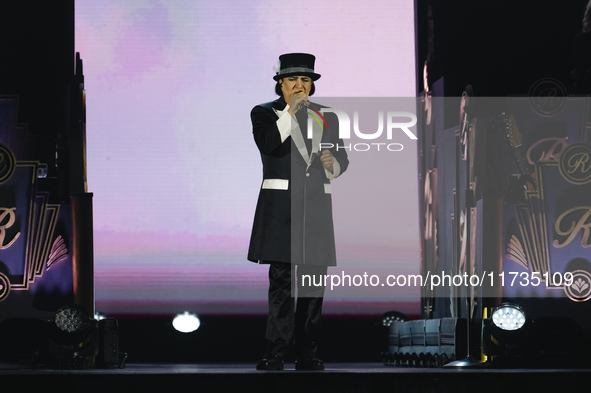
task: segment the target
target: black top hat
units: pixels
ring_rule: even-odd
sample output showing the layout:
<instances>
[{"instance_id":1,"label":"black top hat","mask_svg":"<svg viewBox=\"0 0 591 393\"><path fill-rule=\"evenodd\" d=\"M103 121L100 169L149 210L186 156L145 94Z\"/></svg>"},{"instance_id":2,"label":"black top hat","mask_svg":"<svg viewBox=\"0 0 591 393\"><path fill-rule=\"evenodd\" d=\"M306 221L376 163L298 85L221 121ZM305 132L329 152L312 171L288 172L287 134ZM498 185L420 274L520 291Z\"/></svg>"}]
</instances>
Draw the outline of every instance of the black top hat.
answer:
<instances>
[{"instance_id":1,"label":"black top hat","mask_svg":"<svg viewBox=\"0 0 591 393\"><path fill-rule=\"evenodd\" d=\"M277 81L282 78L295 75L302 76L309 76L314 81L320 78L321 75L314 72L315 55L302 53L292 53L288 54L284 54L279 57L279 70L276 70L276 74L273 78Z\"/></svg>"}]
</instances>

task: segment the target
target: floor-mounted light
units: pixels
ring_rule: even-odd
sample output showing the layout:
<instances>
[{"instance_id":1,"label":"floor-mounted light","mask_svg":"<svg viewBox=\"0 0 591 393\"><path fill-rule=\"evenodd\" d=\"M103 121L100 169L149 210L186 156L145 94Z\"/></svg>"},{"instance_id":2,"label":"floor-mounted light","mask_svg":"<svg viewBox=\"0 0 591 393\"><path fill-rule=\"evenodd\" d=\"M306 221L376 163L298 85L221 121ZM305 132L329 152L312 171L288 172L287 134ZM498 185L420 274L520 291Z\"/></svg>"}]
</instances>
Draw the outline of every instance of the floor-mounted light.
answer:
<instances>
[{"instance_id":1,"label":"floor-mounted light","mask_svg":"<svg viewBox=\"0 0 591 393\"><path fill-rule=\"evenodd\" d=\"M384 313L382 317L382 324L387 327L391 325L392 322L397 321L402 322L407 320L408 319L405 314L402 313L397 311L389 311L385 313Z\"/></svg>"},{"instance_id":2,"label":"floor-mounted light","mask_svg":"<svg viewBox=\"0 0 591 393\"><path fill-rule=\"evenodd\" d=\"M493 324L501 330L512 331L520 329L526 324L526 315L524 310L519 305L511 303L504 303L493 310L491 317Z\"/></svg>"},{"instance_id":3,"label":"floor-mounted light","mask_svg":"<svg viewBox=\"0 0 591 393\"><path fill-rule=\"evenodd\" d=\"M173 327L178 331L184 333L190 333L197 330L200 325L200 321L197 315L187 312L182 313L184 314L178 314L173 320Z\"/></svg>"},{"instance_id":4,"label":"floor-mounted light","mask_svg":"<svg viewBox=\"0 0 591 393\"><path fill-rule=\"evenodd\" d=\"M77 305L67 305L60 308L56 311L49 337L48 344L52 360L53 366L62 369L87 369L93 367L93 362L99 351L98 338L98 325L96 320L90 319L88 313L81 307Z\"/></svg>"},{"instance_id":5,"label":"floor-mounted light","mask_svg":"<svg viewBox=\"0 0 591 393\"><path fill-rule=\"evenodd\" d=\"M483 347L484 353L489 359L487 364L497 365L503 367L510 367L528 361L532 355L531 350L531 341L529 335L531 332L531 323L522 307L514 303L504 303L492 310L491 317L487 319L483 319Z\"/></svg>"},{"instance_id":6,"label":"floor-mounted light","mask_svg":"<svg viewBox=\"0 0 591 393\"><path fill-rule=\"evenodd\" d=\"M90 319L85 310L78 306L63 306L56 311L55 320L55 324L62 332L69 333L80 333L87 329L90 324Z\"/></svg>"}]
</instances>

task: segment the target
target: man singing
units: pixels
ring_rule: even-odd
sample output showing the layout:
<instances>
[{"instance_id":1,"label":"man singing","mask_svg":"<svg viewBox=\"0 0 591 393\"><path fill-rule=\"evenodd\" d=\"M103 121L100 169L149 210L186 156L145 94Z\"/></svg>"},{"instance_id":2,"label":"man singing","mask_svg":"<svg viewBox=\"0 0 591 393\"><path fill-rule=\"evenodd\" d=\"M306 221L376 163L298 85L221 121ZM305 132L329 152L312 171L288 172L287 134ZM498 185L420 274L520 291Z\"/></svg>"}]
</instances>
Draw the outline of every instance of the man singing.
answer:
<instances>
[{"instance_id":1,"label":"man singing","mask_svg":"<svg viewBox=\"0 0 591 393\"><path fill-rule=\"evenodd\" d=\"M347 169L348 157L338 134L338 120L335 114L307 100L315 91L314 82L321 77L314 70L315 57L309 54L292 53L279 56L280 64L274 79L277 83L275 90L280 99L256 106L251 113L254 139L260 152L263 166L263 180L257 204L248 254L248 260L269 265L269 307L266 331L267 344L264 358L257 365L257 370L283 370L285 357L290 345L295 344L296 370L324 370L324 364L316 357L318 333L320 329L324 286L318 284L327 272L327 266L336 266L336 258L332 215L331 182Z\"/></svg>"}]
</instances>

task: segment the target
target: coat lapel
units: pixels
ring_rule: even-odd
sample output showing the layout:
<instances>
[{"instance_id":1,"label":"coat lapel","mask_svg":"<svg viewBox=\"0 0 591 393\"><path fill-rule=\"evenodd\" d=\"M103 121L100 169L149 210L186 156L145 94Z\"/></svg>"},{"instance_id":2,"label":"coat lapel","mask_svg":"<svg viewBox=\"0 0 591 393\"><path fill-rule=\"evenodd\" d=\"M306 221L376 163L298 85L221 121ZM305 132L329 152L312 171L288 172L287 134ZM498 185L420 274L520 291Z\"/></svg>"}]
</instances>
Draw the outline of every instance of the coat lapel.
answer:
<instances>
[{"instance_id":1,"label":"coat lapel","mask_svg":"<svg viewBox=\"0 0 591 393\"><path fill-rule=\"evenodd\" d=\"M295 115L298 122L298 129L292 132L292 138L302 157L309 167L313 160L319 150L319 146L322 139L323 131L323 127L312 117L308 115L309 110L302 110ZM312 136L311 151L308 151L304 138L308 138L308 130L311 126L312 132Z\"/></svg>"},{"instance_id":2,"label":"coat lapel","mask_svg":"<svg viewBox=\"0 0 591 393\"><path fill-rule=\"evenodd\" d=\"M292 139L298 151L304 160L309 166L310 162L310 154L308 151L304 138L305 138L306 122L306 117L305 112L300 111L296 115L296 120L291 121L297 121L296 129L292 130Z\"/></svg>"},{"instance_id":3,"label":"coat lapel","mask_svg":"<svg viewBox=\"0 0 591 393\"><path fill-rule=\"evenodd\" d=\"M309 168L315 156L315 153L319 151L320 144L323 134L323 125L319 125L315 118L308 115L306 110L301 110L296 115L296 120L291 120L297 122L296 126L291 135L295 146L301 156ZM283 111L286 106L285 100L281 97L272 103L272 107L278 111ZM304 138L307 138L307 131L309 127L312 127L312 139L311 150L309 152ZM277 117L276 113L273 114Z\"/></svg>"},{"instance_id":4,"label":"coat lapel","mask_svg":"<svg viewBox=\"0 0 591 393\"><path fill-rule=\"evenodd\" d=\"M320 143L322 139L323 133L323 128L324 130L323 124L317 124L319 123L315 119L310 116L308 116L307 122L308 126L311 126L313 131L312 148L312 153L317 153L320 149Z\"/></svg>"}]
</instances>

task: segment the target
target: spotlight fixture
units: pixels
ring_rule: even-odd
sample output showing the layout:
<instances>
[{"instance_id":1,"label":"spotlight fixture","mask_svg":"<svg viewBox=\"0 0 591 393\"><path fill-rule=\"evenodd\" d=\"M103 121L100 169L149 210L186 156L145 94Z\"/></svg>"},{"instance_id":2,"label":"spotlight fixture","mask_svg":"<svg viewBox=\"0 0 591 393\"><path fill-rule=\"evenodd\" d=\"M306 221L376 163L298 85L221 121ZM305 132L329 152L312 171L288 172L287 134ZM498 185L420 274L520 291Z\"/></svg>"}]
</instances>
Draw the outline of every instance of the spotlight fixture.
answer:
<instances>
[{"instance_id":1,"label":"spotlight fixture","mask_svg":"<svg viewBox=\"0 0 591 393\"><path fill-rule=\"evenodd\" d=\"M98 321L89 318L89 314L81 307L77 305L67 305L61 307L57 310L52 324L53 326L49 331L48 342L49 354L51 358L51 365L59 369L88 369L93 367L95 358L99 350L99 342Z\"/></svg>"},{"instance_id":2,"label":"spotlight fixture","mask_svg":"<svg viewBox=\"0 0 591 393\"><path fill-rule=\"evenodd\" d=\"M389 311L385 313L384 313L382 317L382 324L387 327L389 326L395 321L403 322L407 320L407 316L397 311Z\"/></svg>"},{"instance_id":3,"label":"spotlight fixture","mask_svg":"<svg viewBox=\"0 0 591 393\"><path fill-rule=\"evenodd\" d=\"M521 329L525 325L526 319L526 315L523 309L519 305L511 303L503 303L494 310L491 317L493 322L495 326L503 330L510 331Z\"/></svg>"},{"instance_id":4,"label":"spotlight fixture","mask_svg":"<svg viewBox=\"0 0 591 393\"><path fill-rule=\"evenodd\" d=\"M482 320L483 326L482 331L483 349L483 353L488 357L487 364L492 366L503 367L514 367L524 364L532 360L532 321L528 319L523 308L516 304L512 303L503 303L492 311L490 318L486 318Z\"/></svg>"},{"instance_id":5,"label":"spotlight fixture","mask_svg":"<svg viewBox=\"0 0 591 393\"><path fill-rule=\"evenodd\" d=\"M184 312L183 314L179 314L174 318L172 323L174 328L178 331L184 333L190 333L198 329L200 325L200 321L196 314L191 314L188 312Z\"/></svg>"},{"instance_id":6,"label":"spotlight fixture","mask_svg":"<svg viewBox=\"0 0 591 393\"><path fill-rule=\"evenodd\" d=\"M90 320L88 315L85 310L78 306L72 305L62 307L56 311L55 322L56 325L61 331L69 333L78 333L83 331L88 328Z\"/></svg>"}]
</instances>

